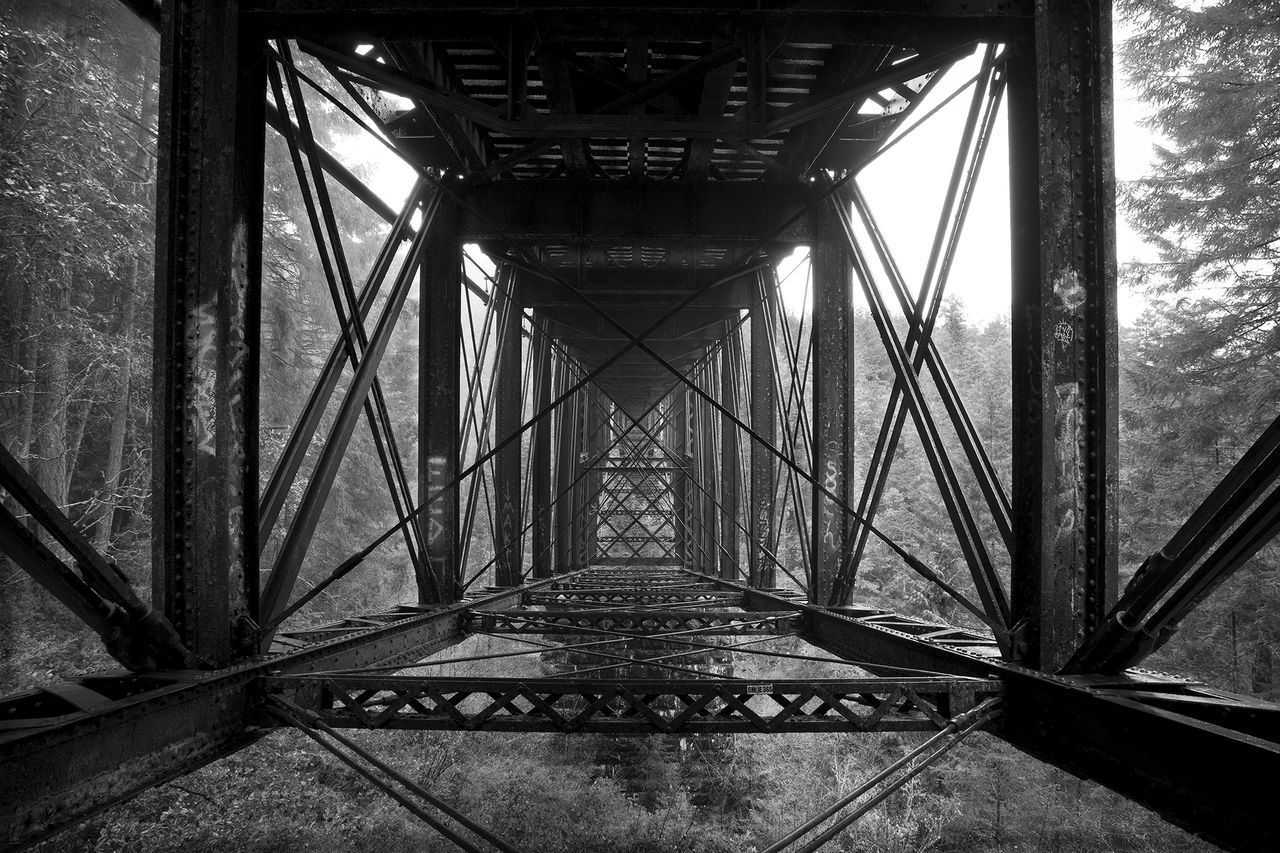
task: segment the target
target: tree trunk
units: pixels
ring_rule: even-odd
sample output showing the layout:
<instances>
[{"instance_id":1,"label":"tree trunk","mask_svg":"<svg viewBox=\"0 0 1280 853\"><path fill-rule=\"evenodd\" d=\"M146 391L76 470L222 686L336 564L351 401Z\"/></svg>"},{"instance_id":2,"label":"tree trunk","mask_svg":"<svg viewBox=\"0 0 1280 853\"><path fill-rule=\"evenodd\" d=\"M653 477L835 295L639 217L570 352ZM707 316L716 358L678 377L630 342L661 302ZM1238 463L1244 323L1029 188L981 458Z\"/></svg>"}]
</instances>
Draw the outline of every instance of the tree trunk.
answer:
<instances>
[{"instance_id":1,"label":"tree trunk","mask_svg":"<svg viewBox=\"0 0 1280 853\"><path fill-rule=\"evenodd\" d=\"M25 459L30 449L32 409L32 390L30 380L33 357L33 346L30 338L33 316L33 300L22 277L0 274L0 431L5 449L20 460Z\"/></svg>"},{"instance_id":2,"label":"tree trunk","mask_svg":"<svg viewBox=\"0 0 1280 853\"><path fill-rule=\"evenodd\" d=\"M75 474L86 428L92 409L92 400L85 399L74 403L68 403L68 416L69 432L65 460L65 476L68 487L68 502L70 499L70 490L75 481ZM75 390L77 396L84 390L78 386Z\"/></svg>"},{"instance_id":3,"label":"tree trunk","mask_svg":"<svg viewBox=\"0 0 1280 853\"><path fill-rule=\"evenodd\" d=\"M96 528L93 533L95 547L102 553L108 553L117 508L120 501L119 491L124 447L129 428L130 398L132 387L132 349L136 337L135 320L138 294L144 266L139 254L135 252L123 291L120 326L124 356L119 367L119 383L116 397L111 407L111 418L107 453L104 465L102 490L97 511ZM143 198L149 197L154 182L153 161L148 153L151 136L150 128L155 119L158 103L149 95L158 72L155 61L146 60L141 63L138 112L139 128L133 166L135 173L146 176L146 181L140 184L136 192Z\"/></svg>"},{"instance_id":4,"label":"tree trunk","mask_svg":"<svg viewBox=\"0 0 1280 853\"><path fill-rule=\"evenodd\" d=\"M140 263L136 257L131 266L130 281L123 295L121 326L124 331L123 347L125 354L119 373L120 380L117 398L112 404L111 421L103 479L102 493L99 500L100 510L98 514L94 536L95 547L104 554L108 552L119 488L125 439L128 425L132 359L130 351L133 339L133 328Z\"/></svg>"},{"instance_id":5,"label":"tree trunk","mask_svg":"<svg viewBox=\"0 0 1280 853\"><path fill-rule=\"evenodd\" d=\"M56 286L46 334L40 348L36 369L35 394L38 398L36 423L34 476L41 487L58 506L65 506L67 501L67 476L66 472L70 337L67 317L70 307L70 282L67 276Z\"/></svg>"}]
</instances>

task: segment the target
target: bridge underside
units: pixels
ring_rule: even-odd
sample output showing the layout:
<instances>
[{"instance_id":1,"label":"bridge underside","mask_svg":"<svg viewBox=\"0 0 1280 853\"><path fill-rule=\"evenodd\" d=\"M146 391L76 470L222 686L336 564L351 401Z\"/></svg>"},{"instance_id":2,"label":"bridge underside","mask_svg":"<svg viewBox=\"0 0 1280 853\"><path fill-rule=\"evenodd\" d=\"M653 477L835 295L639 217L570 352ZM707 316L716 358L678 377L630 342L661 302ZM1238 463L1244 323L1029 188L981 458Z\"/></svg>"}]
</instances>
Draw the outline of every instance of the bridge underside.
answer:
<instances>
[{"instance_id":1,"label":"bridge underside","mask_svg":"<svg viewBox=\"0 0 1280 853\"><path fill-rule=\"evenodd\" d=\"M1192 606L1274 534L1280 426L1264 435L1172 543L1122 591L1117 562L1117 384L1109 13L1105 5L983 0L963 2L605 5L462 3L425 11L412 0L195 0L128 3L160 28L163 48L156 310L154 612L148 609L10 458L2 460L3 487L51 536L38 539L4 509L0 537L4 550L99 633L128 670L83 678L0 700L0 843L22 845L240 748L278 727L648 733L945 731L997 707L990 730L1035 757L1108 786L1228 849L1273 849L1280 841L1264 780L1280 773L1280 708L1135 668ZM1007 109L1012 222L1012 479L1002 483L930 338L977 175ZM266 127L273 129L301 188L341 331L299 422L271 467L259 456L259 341ZM858 173L923 122L940 81L964 61L973 77L949 96L965 116L935 232L930 221L925 284L908 287L857 183ZM310 551L352 435L363 419L380 451L396 523L330 572ZM951 575L897 546L874 522L902 430L916 432L961 554ZM397 211L317 143L308 115L327 97L412 166L417 182ZM402 545L418 598L410 604L322 624L305 609L387 540ZM859 605L858 572L872 537L955 605L961 627ZM418 298L417 465L400 460L378 370L410 295ZM855 455L853 289L859 287L894 375L879 440ZM385 242L367 274L347 268L329 193L348 192L386 222ZM799 326L778 307L780 264L807 248L813 311ZM484 563L477 518L487 500L493 558ZM473 637L493 639L499 652L476 653Z\"/></svg>"}]
</instances>

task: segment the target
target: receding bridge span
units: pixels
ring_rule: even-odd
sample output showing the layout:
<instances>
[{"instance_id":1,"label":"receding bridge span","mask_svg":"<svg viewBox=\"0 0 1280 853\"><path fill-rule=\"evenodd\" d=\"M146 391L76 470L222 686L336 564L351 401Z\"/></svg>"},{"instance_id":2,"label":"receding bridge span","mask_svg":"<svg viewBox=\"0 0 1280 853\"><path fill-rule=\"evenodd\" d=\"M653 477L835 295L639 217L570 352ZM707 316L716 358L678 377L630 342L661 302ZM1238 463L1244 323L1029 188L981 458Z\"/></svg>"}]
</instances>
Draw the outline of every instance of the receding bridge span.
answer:
<instances>
[{"instance_id":1,"label":"receding bridge span","mask_svg":"<svg viewBox=\"0 0 1280 853\"><path fill-rule=\"evenodd\" d=\"M1280 425L1262 435L1164 549L1122 586L1118 550L1118 393L1110 4L1013 0L598 4L308 0L130 0L162 36L155 339L153 584L149 607L7 452L1 460L0 534L3 550L99 635L124 668L0 700L0 844L19 848L290 725L368 768L345 728L639 734L917 731L943 751L980 725L1037 758L1109 787L1229 850L1280 849L1271 780L1280 777L1280 712L1275 706L1139 668L1193 606L1275 534ZM980 170L1007 168L1011 208L1012 465L1002 474L968 413L932 334ZM303 412L267 460L259 404L264 169L270 144L302 191L338 329ZM947 75L960 132L939 148L948 163L940 211L921 211L922 286L909 282L856 178L906 134L930 133L930 105ZM382 533L333 566L317 566L313 544L354 433L369 429L394 511ZM900 546L875 522L904 432L926 458L960 570L949 572ZM329 623L306 617L322 590L348 577L385 541L401 549L413 600ZM411 169L401 206L389 203L320 143L311 122L321 103L381 141ZM864 604L860 572L874 548L952 603L956 626ZM865 305L887 365L886 411L868 426L855 423L854 299ZM367 271L348 264L334 213L336 192L352 195L384 237ZM780 304L780 282L798 250L807 251L812 307L801 330ZM391 388L378 369L403 322L417 343L417 388ZM529 674L494 676L464 639L498 637ZM417 393L413 434L397 434L388 399ZM992 136L1007 125L1009 162L985 162ZM798 676L800 661L836 675Z\"/></svg>"}]
</instances>

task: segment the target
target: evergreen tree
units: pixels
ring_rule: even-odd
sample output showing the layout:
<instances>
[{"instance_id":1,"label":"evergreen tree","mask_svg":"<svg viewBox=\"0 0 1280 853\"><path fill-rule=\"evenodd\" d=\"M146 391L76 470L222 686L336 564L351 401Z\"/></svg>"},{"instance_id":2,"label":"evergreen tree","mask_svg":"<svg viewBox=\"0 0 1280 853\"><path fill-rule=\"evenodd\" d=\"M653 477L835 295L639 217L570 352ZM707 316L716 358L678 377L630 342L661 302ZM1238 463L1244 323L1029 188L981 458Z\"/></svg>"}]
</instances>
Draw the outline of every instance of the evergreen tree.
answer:
<instances>
[{"instance_id":1,"label":"evergreen tree","mask_svg":"<svg viewBox=\"0 0 1280 853\"><path fill-rule=\"evenodd\" d=\"M1275 369L1280 340L1280 288L1276 287L1280 247L1280 214L1276 186L1280 179L1280 18L1280 3L1275 0L1221 0L1215 3L1191 3L1186 0L1126 0L1135 33L1122 50L1123 63L1154 111L1148 123L1168 142L1158 147L1151 175L1130 185L1124 203L1134 227L1161 252L1159 262L1137 266L1138 279L1150 292L1196 299L1195 309L1178 318L1184 331L1183 352L1188 361L1205 358L1227 371L1242 361L1261 360Z\"/></svg>"},{"instance_id":2,"label":"evergreen tree","mask_svg":"<svg viewBox=\"0 0 1280 853\"><path fill-rule=\"evenodd\" d=\"M1280 3L1270 0L1225 0L1209 4L1172 0L1127 0L1135 34L1124 46L1122 61L1154 110L1149 125L1163 137L1151 175L1128 186L1122 201L1134 226L1159 251L1159 261L1133 266L1134 282L1158 300L1125 341L1122 469L1123 561L1130 568L1160 547L1277 413L1280 385L1280 196L1275 188L1280 180ZM1273 695L1271 673L1280 631L1265 614L1278 608L1274 579L1280 566L1275 547L1265 549L1185 621L1177 637L1151 662L1234 689Z\"/></svg>"}]
</instances>

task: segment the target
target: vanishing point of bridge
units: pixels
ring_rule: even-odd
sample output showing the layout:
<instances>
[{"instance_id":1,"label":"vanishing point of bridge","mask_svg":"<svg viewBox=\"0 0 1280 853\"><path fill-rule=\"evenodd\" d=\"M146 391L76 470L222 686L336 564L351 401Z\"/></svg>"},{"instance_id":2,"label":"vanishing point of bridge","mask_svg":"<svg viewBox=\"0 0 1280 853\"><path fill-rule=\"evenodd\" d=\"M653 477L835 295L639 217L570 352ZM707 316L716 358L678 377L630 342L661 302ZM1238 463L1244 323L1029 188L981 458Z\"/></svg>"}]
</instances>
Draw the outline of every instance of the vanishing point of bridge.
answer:
<instances>
[{"instance_id":1,"label":"vanishing point of bridge","mask_svg":"<svg viewBox=\"0 0 1280 853\"><path fill-rule=\"evenodd\" d=\"M0 845L23 846L287 725L302 729L465 849L511 848L342 734L345 728L651 733L921 731L932 737L770 849L812 849L980 726L1040 759L1107 786L1229 849L1276 849L1271 780L1280 769L1277 707L1135 668L1168 637L1188 611L1275 534L1280 424L1265 433L1171 540L1121 588L1117 551L1117 356L1109 4L1017 0L598 4L310 0L127 0L162 36L155 342L153 610L8 456L0 460L0 483L22 514L0 508L0 546L99 635L124 668L0 700ZM259 344L264 156L267 133L284 143L340 329L302 413L270 466L260 456ZM1008 168L1012 227L1012 476L998 473L931 337L981 169ZM923 282L907 281L857 175L907 134L932 133L930 95L962 63L970 74L945 99L966 116L951 146L941 214L922 214ZM311 545L353 434L371 434L395 514L383 533L337 565L317 567ZM903 433L925 454L966 571L952 580L875 525ZM326 100L410 165L416 182L396 210L318 144L309 113ZM389 539L402 544L417 600L318 626L306 608ZM874 547L954 601L963 625L934 624L859 604L859 569ZM864 301L893 375L875 443L854 447L854 292ZM411 295L418 300L417 433L397 436L378 369ZM386 223L385 240L367 273L349 264L333 207L335 192L351 193ZM779 307L780 264L806 248L813 310L798 324ZM459 643L478 634L502 638L510 652L470 655ZM1007 122L1009 163L984 162L992 135ZM528 675L482 675L497 654ZM798 661L819 662L832 677L792 677ZM493 559L475 560L486 535Z\"/></svg>"}]
</instances>

